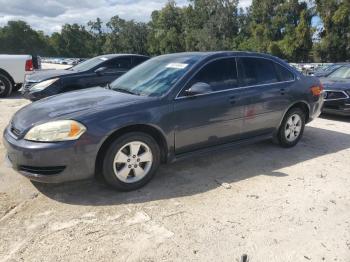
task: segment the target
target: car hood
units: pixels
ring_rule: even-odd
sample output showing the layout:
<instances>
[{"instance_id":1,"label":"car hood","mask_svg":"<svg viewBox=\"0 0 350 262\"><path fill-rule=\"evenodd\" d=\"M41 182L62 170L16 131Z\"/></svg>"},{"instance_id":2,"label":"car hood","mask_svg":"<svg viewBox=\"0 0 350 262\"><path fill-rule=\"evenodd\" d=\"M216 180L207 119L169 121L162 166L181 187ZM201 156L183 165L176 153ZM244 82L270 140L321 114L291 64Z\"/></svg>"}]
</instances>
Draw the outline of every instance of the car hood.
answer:
<instances>
[{"instance_id":1,"label":"car hood","mask_svg":"<svg viewBox=\"0 0 350 262\"><path fill-rule=\"evenodd\" d=\"M85 114L96 112L98 111L112 109L134 103L137 103L149 99L149 97L126 94L99 87L79 91L66 93L46 98L28 105L17 112L12 119L12 126L22 132L35 125L55 120L64 119L74 119Z\"/></svg>"},{"instance_id":2,"label":"car hood","mask_svg":"<svg viewBox=\"0 0 350 262\"><path fill-rule=\"evenodd\" d=\"M49 79L62 76L65 75L69 75L76 74L77 72L70 70L45 70L43 71L39 71L32 73L34 74L27 75L26 81L31 82L40 82Z\"/></svg>"},{"instance_id":3,"label":"car hood","mask_svg":"<svg viewBox=\"0 0 350 262\"><path fill-rule=\"evenodd\" d=\"M325 89L340 90L350 90L350 79L344 79L338 78L340 79L330 78L320 78L320 80Z\"/></svg>"}]
</instances>

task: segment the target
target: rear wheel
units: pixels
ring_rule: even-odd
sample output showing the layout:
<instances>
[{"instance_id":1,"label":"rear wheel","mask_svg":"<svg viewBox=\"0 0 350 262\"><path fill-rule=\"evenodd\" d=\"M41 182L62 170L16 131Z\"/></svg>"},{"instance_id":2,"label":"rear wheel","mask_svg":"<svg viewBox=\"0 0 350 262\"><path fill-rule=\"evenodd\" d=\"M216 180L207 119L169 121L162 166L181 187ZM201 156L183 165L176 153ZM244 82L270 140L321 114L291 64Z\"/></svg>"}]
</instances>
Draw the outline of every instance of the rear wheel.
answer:
<instances>
[{"instance_id":1,"label":"rear wheel","mask_svg":"<svg viewBox=\"0 0 350 262\"><path fill-rule=\"evenodd\" d=\"M152 179L160 164L160 152L159 147L155 140L147 134L134 132L122 136L113 142L107 150L103 163L103 175L107 183L118 190L125 191L129 191L137 189L143 186Z\"/></svg>"},{"instance_id":2,"label":"rear wheel","mask_svg":"<svg viewBox=\"0 0 350 262\"><path fill-rule=\"evenodd\" d=\"M11 81L5 76L0 74L0 97L6 97L10 95L12 91L13 86L12 85Z\"/></svg>"},{"instance_id":3,"label":"rear wheel","mask_svg":"<svg viewBox=\"0 0 350 262\"><path fill-rule=\"evenodd\" d=\"M305 118L306 118L305 114L303 110L299 108L292 108L292 109L288 111L283 120L281 126L279 130L278 137L279 144L284 147L292 147L296 145L300 140L303 134L305 126Z\"/></svg>"}]
</instances>

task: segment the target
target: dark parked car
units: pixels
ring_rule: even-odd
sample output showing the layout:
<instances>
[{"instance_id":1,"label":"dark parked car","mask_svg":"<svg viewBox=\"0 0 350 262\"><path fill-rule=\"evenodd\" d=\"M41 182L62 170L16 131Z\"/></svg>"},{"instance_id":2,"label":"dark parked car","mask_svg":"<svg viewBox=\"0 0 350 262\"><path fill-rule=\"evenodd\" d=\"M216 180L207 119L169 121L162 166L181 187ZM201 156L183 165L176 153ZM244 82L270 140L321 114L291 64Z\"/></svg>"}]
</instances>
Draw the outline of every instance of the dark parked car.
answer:
<instances>
[{"instance_id":1,"label":"dark parked car","mask_svg":"<svg viewBox=\"0 0 350 262\"><path fill-rule=\"evenodd\" d=\"M324 95L325 99L324 106L322 110L325 113L341 115L346 116L350 116L350 65L346 65L348 66L343 66L325 78L320 79L324 87L325 91Z\"/></svg>"},{"instance_id":2,"label":"dark parked car","mask_svg":"<svg viewBox=\"0 0 350 262\"><path fill-rule=\"evenodd\" d=\"M64 94L33 103L17 112L4 132L4 144L8 151L8 157L14 168L30 179L43 182L59 182L89 178L100 173L110 185L120 190L131 190L141 187L152 178L160 164L191 156L195 154L225 149L230 146L274 137L284 147L293 147L301 139L305 124L319 116L323 101L322 88L318 79L304 76L276 57L254 53L236 52L210 52L208 53L183 53L160 56L149 60L135 68L113 82L104 89L100 87L82 91Z\"/></svg>"},{"instance_id":3,"label":"dark parked car","mask_svg":"<svg viewBox=\"0 0 350 262\"><path fill-rule=\"evenodd\" d=\"M149 59L147 56L124 54L110 54L96 57L85 61L77 65L65 70L50 70L42 71L27 75L22 91L24 97L33 101L57 94L91 87L104 86L119 77L132 68Z\"/></svg>"}]
</instances>

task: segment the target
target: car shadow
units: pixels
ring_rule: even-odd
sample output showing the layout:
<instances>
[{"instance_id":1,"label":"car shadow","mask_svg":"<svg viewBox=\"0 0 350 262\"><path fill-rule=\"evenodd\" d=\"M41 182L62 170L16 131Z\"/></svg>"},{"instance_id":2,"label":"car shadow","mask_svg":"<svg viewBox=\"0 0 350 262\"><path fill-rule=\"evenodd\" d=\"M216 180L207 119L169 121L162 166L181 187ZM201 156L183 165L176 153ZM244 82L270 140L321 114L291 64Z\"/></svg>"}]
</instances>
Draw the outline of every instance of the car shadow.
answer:
<instances>
[{"instance_id":1,"label":"car shadow","mask_svg":"<svg viewBox=\"0 0 350 262\"><path fill-rule=\"evenodd\" d=\"M21 93L19 92L21 91L14 91L16 92L12 92L10 95L10 96L2 98L1 99L11 100L18 99L23 99L23 97Z\"/></svg>"},{"instance_id":2,"label":"car shadow","mask_svg":"<svg viewBox=\"0 0 350 262\"><path fill-rule=\"evenodd\" d=\"M327 114L323 113L320 117L321 118L329 120L337 121L346 122L350 123L350 116L342 116Z\"/></svg>"},{"instance_id":3,"label":"car shadow","mask_svg":"<svg viewBox=\"0 0 350 262\"><path fill-rule=\"evenodd\" d=\"M222 183L233 183L253 177L258 176L271 176L277 179L287 176L281 169L325 155L335 153L350 147L350 135L344 133L312 127L307 127L303 138L296 147L287 149L275 145L270 141L266 141L217 153L185 160L161 167L158 173L150 183L137 191L129 192L119 192L109 188L102 183L92 180L53 185L33 183L39 191L50 198L60 202L77 205L115 205L129 203L140 203L157 200L175 198L198 194L215 189Z\"/></svg>"}]
</instances>

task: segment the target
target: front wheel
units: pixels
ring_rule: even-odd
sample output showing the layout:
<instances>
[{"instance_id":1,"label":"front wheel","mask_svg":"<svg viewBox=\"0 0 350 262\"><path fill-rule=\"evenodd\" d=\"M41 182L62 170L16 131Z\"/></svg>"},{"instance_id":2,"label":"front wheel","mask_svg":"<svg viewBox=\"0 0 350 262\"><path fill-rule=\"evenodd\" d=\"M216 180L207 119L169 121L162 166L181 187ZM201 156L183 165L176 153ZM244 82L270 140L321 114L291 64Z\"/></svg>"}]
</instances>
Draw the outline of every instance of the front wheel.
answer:
<instances>
[{"instance_id":1,"label":"front wheel","mask_svg":"<svg viewBox=\"0 0 350 262\"><path fill-rule=\"evenodd\" d=\"M154 139L147 134L134 132L122 136L117 139L111 144L106 153L103 163L103 175L107 183L118 190L125 191L129 191L137 189L143 186L152 179L160 164L160 150L158 145Z\"/></svg>"},{"instance_id":2,"label":"front wheel","mask_svg":"<svg viewBox=\"0 0 350 262\"><path fill-rule=\"evenodd\" d=\"M279 144L283 147L289 148L294 146L298 143L302 136L304 131L305 125L305 119L306 117L304 111L299 108L293 108L287 112L283 120L279 130L278 135Z\"/></svg>"}]
</instances>

